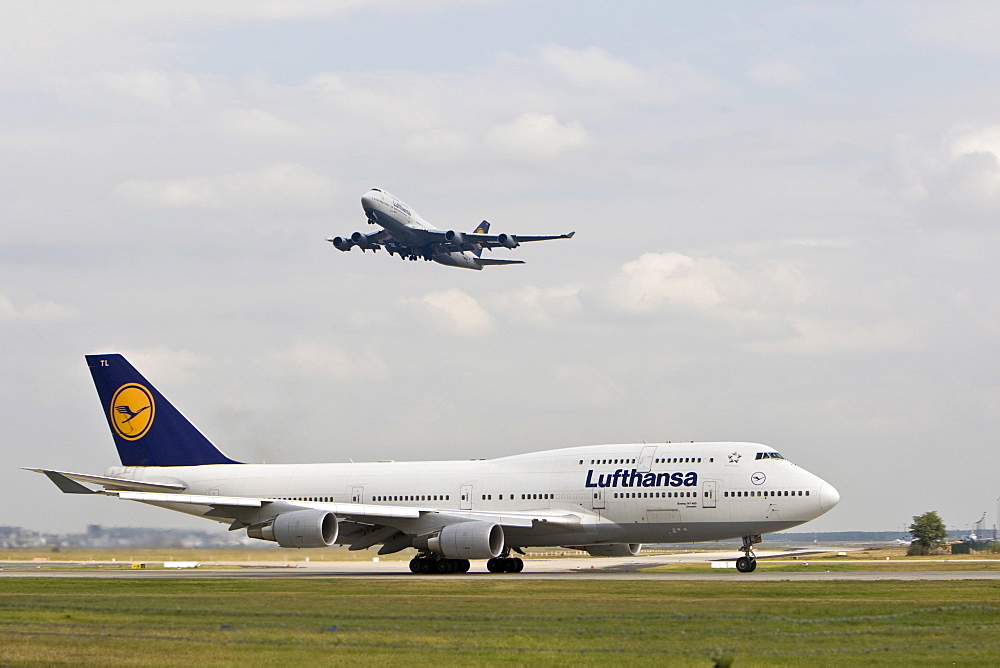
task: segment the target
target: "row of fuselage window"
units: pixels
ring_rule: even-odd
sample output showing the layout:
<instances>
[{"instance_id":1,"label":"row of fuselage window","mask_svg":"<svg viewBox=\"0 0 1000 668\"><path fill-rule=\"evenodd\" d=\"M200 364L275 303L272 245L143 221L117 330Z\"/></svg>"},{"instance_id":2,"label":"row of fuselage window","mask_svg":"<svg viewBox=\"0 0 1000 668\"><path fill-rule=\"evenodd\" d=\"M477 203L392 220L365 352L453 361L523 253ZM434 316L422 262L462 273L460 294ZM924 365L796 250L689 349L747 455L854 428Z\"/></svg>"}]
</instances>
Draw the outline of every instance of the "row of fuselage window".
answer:
<instances>
[{"instance_id":1,"label":"row of fuselage window","mask_svg":"<svg viewBox=\"0 0 1000 668\"><path fill-rule=\"evenodd\" d=\"M724 497L730 498L771 497L810 496L809 490L787 491L754 490L756 491L724 491ZM696 498L698 494L692 491L681 491L679 492L630 492L614 493L613 498ZM450 501L450 495L377 495L371 498L373 502ZM550 500L555 499L555 494L547 493L520 494L521 500ZM333 497L303 497L298 499L287 499L315 502L334 502ZM492 494L483 494L480 499L485 501L492 500ZM515 494L507 494L507 500L515 500ZM505 495L499 494L497 500L505 500Z\"/></svg>"},{"instance_id":2,"label":"row of fuselage window","mask_svg":"<svg viewBox=\"0 0 1000 668\"><path fill-rule=\"evenodd\" d=\"M790 491L786 490L780 491L757 490L751 491L742 491L724 492L725 497L747 498L754 497L779 497L802 496L810 496L810 492L801 490L795 491Z\"/></svg>"},{"instance_id":3,"label":"row of fuselage window","mask_svg":"<svg viewBox=\"0 0 1000 668\"><path fill-rule=\"evenodd\" d=\"M702 457L670 457L668 458L655 458L652 463L659 464L692 463L702 463ZM636 458L616 458L612 459L590 459L590 465L621 465L636 464ZM580 459L578 465L584 465L585 460ZM714 462L714 457L708 458L708 462Z\"/></svg>"},{"instance_id":4,"label":"row of fuselage window","mask_svg":"<svg viewBox=\"0 0 1000 668\"><path fill-rule=\"evenodd\" d=\"M450 495L377 495L372 497L372 502L420 501L446 501L450 500ZM520 494L521 500L543 499L548 500L556 499L556 494L546 493L536 493L532 494ZM498 494L498 500L515 500L515 494ZM487 501L492 500L493 494L482 494L480 500Z\"/></svg>"},{"instance_id":5,"label":"row of fuselage window","mask_svg":"<svg viewBox=\"0 0 1000 668\"><path fill-rule=\"evenodd\" d=\"M698 493L693 491L679 492L617 492L613 494L613 498L697 498Z\"/></svg>"}]
</instances>

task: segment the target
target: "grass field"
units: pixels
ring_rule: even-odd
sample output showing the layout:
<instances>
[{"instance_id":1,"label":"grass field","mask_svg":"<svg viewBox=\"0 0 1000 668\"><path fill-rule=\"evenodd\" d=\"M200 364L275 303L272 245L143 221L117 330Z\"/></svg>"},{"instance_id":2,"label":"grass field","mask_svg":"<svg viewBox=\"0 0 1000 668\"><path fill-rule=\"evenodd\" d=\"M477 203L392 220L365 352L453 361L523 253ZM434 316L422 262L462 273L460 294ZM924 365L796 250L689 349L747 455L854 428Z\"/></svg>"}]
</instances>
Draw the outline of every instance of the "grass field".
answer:
<instances>
[{"instance_id":1,"label":"grass field","mask_svg":"<svg viewBox=\"0 0 1000 668\"><path fill-rule=\"evenodd\" d=\"M713 665L713 656L733 660L734 666L899 664L903 665L993 664L1000 645L1000 582L793 582L561 581L472 578L463 580L237 579L134 580L51 578L0 579L0 665L102 664L153 665L297 665L301 664L436 665Z\"/></svg>"}]
</instances>

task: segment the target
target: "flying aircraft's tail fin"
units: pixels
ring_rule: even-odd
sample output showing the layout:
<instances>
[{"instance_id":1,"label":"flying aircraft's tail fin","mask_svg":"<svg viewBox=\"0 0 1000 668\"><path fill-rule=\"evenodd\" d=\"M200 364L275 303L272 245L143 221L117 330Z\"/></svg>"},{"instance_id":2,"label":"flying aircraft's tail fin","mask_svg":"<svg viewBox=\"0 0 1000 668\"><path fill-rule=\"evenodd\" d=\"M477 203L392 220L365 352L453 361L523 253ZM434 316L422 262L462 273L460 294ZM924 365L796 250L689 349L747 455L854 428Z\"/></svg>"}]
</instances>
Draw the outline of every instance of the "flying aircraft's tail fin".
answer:
<instances>
[{"instance_id":1,"label":"flying aircraft's tail fin","mask_svg":"<svg viewBox=\"0 0 1000 668\"><path fill-rule=\"evenodd\" d=\"M127 361L120 354L86 355L87 361L123 466L179 466L238 463L225 456Z\"/></svg>"},{"instance_id":2,"label":"flying aircraft's tail fin","mask_svg":"<svg viewBox=\"0 0 1000 668\"><path fill-rule=\"evenodd\" d=\"M474 233L477 234L487 234L489 230L490 226L490 222L483 220L481 224L477 227ZM481 257L482 251L482 246L477 244L473 250L473 252L477 257Z\"/></svg>"}]
</instances>

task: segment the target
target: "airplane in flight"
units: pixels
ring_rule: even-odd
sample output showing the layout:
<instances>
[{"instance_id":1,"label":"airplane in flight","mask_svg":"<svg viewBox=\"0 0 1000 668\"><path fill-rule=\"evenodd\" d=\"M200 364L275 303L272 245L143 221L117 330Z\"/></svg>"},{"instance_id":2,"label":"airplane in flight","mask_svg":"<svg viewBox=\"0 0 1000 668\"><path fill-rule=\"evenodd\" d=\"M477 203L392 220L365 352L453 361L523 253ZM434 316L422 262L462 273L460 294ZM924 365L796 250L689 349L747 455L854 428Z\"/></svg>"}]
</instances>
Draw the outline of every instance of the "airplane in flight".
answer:
<instances>
[{"instance_id":1,"label":"airplane in flight","mask_svg":"<svg viewBox=\"0 0 1000 668\"><path fill-rule=\"evenodd\" d=\"M771 447L752 443L714 442L588 445L481 460L296 464L242 464L224 455L120 354L85 356L122 463L99 476L39 468L27 469L44 474L66 494L99 494L143 503L210 519L287 548L317 548L339 544L356 551L378 546L380 555L416 549L409 568L416 573L467 572L473 559L484 559L489 572L521 572L524 548L560 546L583 550L594 556L636 556L644 543L681 543L743 538L736 570L749 573L757 567L753 547L765 533L788 529L819 517L839 503L839 493L831 484L790 462Z\"/></svg>"},{"instance_id":2,"label":"airplane in flight","mask_svg":"<svg viewBox=\"0 0 1000 668\"><path fill-rule=\"evenodd\" d=\"M502 233L497 235L488 234L490 225L485 219L474 232L467 233L451 230L446 231L435 228L399 199L381 189L375 188L363 194L360 201L369 223L377 225L384 229L368 234L355 232L349 237L333 237L328 239L339 251L349 251L356 246L365 251L383 248L391 255L398 254L401 259L416 260L420 258L449 266L481 270L486 266L524 264L519 260L482 258L482 250L500 247L512 249L525 242L572 238L576 232L561 235L527 236Z\"/></svg>"}]
</instances>

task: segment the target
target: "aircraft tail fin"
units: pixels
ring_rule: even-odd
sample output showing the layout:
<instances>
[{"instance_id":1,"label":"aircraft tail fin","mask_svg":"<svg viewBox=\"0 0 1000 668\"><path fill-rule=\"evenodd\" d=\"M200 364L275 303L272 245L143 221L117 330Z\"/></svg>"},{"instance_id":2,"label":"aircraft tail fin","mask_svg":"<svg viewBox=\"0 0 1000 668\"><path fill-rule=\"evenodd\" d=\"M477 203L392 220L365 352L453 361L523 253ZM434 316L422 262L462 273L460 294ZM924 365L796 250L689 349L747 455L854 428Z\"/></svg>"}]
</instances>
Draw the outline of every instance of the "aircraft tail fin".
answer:
<instances>
[{"instance_id":1,"label":"aircraft tail fin","mask_svg":"<svg viewBox=\"0 0 1000 668\"><path fill-rule=\"evenodd\" d=\"M211 464L238 464L220 451L161 394L120 354L86 355L87 361L123 466L187 466Z\"/></svg>"},{"instance_id":2,"label":"aircraft tail fin","mask_svg":"<svg viewBox=\"0 0 1000 668\"><path fill-rule=\"evenodd\" d=\"M477 234L487 234L490 228L490 223L484 219L476 229L474 233ZM477 258L481 257L482 251L483 250L482 246L477 244L472 252L476 255Z\"/></svg>"}]
</instances>

